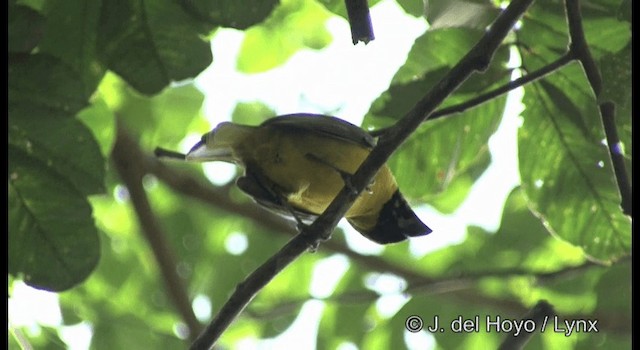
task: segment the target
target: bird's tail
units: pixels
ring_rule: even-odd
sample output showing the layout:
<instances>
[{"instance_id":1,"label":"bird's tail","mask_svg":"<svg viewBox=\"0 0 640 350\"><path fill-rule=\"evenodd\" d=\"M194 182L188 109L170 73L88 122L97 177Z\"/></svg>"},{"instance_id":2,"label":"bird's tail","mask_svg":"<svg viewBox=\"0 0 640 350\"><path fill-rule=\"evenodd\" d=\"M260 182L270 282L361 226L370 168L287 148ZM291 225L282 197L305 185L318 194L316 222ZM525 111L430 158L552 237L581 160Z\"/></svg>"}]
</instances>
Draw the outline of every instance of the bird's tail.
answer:
<instances>
[{"instance_id":1,"label":"bird's tail","mask_svg":"<svg viewBox=\"0 0 640 350\"><path fill-rule=\"evenodd\" d=\"M384 204L374 227L366 232L359 231L361 234L374 241L381 244L393 243L402 241L409 237L413 237L427 235L433 231L419 219L410 207L398 189L388 201Z\"/></svg>"}]
</instances>

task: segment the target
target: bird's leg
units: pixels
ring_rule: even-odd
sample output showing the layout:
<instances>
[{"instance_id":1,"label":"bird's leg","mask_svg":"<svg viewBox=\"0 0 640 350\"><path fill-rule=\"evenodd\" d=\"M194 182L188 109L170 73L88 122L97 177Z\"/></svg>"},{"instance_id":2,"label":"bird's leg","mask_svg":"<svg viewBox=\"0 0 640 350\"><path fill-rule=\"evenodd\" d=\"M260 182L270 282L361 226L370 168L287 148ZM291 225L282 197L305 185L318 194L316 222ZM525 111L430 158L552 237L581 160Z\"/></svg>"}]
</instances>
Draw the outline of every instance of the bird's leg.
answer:
<instances>
[{"instance_id":1,"label":"bird's leg","mask_svg":"<svg viewBox=\"0 0 640 350\"><path fill-rule=\"evenodd\" d=\"M283 196L281 195L280 200L281 205L293 216L297 223L296 228L299 234L303 235L305 239L308 246L308 250L312 252L316 252L319 244L317 241L309 239L309 237L304 234L309 226L309 225L305 224L302 219L298 216L293 208Z\"/></svg>"}]
</instances>

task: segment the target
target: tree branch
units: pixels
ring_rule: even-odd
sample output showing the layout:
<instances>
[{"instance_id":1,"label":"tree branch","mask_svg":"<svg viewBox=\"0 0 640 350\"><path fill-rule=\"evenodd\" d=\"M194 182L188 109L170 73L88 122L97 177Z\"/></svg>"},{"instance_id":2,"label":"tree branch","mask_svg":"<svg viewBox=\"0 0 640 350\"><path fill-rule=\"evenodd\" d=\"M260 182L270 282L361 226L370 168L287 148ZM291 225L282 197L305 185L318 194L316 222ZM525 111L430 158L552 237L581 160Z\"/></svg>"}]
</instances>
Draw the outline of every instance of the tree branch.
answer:
<instances>
[{"instance_id":1,"label":"tree branch","mask_svg":"<svg viewBox=\"0 0 640 350\"><path fill-rule=\"evenodd\" d=\"M632 217L632 193L631 185L624 161L624 156L618 135L617 128L615 124L615 104L610 101L601 101L598 104L609 151L621 198L621 208L626 215ZM602 89L602 78L596 63L591 53L583 31L579 0L565 0L565 4L570 38L570 50L581 64L594 93L597 101L600 101Z\"/></svg>"},{"instance_id":2,"label":"tree branch","mask_svg":"<svg viewBox=\"0 0 640 350\"><path fill-rule=\"evenodd\" d=\"M116 140L112 154L115 167L129 192L130 198L141 227L143 234L150 246L160 270L161 275L167 288L168 296L178 311L189 330L189 336L192 341L202 328L194 313L183 281L177 273L176 266L176 260L168 243L165 239L165 235L152 210L142 183L144 173L140 160L144 158L138 146L118 121Z\"/></svg>"},{"instance_id":3,"label":"tree branch","mask_svg":"<svg viewBox=\"0 0 640 350\"><path fill-rule=\"evenodd\" d=\"M290 241L276 254L245 279L240 285L211 322L192 345L192 349L207 349L211 347L230 324L260 290L287 265L310 247L315 247L322 241L328 239L333 229L359 194L366 186L377 171L400 145L434 110L437 106L474 72L486 69L499 45L521 15L526 11L532 0L513 0L500 15L481 39L462 60L419 101L416 106L387 133L381 137L377 145L353 176L351 180L351 189L343 188L323 214L308 227Z\"/></svg>"}]
</instances>

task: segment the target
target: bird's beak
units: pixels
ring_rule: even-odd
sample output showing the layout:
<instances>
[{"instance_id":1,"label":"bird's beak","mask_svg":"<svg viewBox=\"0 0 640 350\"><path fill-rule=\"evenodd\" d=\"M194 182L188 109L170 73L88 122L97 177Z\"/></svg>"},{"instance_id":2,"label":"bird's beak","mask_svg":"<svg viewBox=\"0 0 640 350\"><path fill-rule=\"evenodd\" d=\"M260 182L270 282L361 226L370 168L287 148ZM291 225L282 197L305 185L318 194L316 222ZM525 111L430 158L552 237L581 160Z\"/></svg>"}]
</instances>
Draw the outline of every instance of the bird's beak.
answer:
<instances>
[{"instance_id":1,"label":"bird's beak","mask_svg":"<svg viewBox=\"0 0 640 350\"><path fill-rule=\"evenodd\" d=\"M193 146L186 155L185 158L188 161L202 161L213 160L211 152L207 149L206 142L206 134L202 139Z\"/></svg>"},{"instance_id":2,"label":"bird's beak","mask_svg":"<svg viewBox=\"0 0 640 350\"><path fill-rule=\"evenodd\" d=\"M207 143L207 139L214 136L210 133L204 135L200 141L195 144L185 156L186 161L204 162L211 161L233 161L230 159L231 153L230 148L223 145L219 145L211 142Z\"/></svg>"}]
</instances>

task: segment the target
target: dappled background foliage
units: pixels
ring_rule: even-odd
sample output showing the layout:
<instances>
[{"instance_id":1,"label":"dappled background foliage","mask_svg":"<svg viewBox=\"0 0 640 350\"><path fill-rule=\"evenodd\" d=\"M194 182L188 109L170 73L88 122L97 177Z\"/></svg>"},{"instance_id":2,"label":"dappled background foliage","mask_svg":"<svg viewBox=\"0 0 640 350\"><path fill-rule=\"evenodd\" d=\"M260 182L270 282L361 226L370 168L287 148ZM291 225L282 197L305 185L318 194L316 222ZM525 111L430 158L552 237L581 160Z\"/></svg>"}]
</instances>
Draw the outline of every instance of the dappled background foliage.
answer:
<instances>
[{"instance_id":1,"label":"dappled background foliage","mask_svg":"<svg viewBox=\"0 0 640 350\"><path fill-rule=\"evenodd\" d=\"M200 167L176 162L161 164L151 154L156 145L178 148L186 134L210 129L202 111L204 97L192 80L214 61L209 42L221 27L245 31L235 69L253 74L277 68L302 49L323 49L334 39L324 26L331 16L346 17L343 0L151 1L101 1L9 0L8 184L9 297L16 282L58 293L64 326L84 322L92 325L92 349L185 348L197 329L174 288L184 291L182 302L207 299L214 315L241 280L272 255L295 233L290 226L260 210L232 185L216 186L208 182ZM580 1L585 36L603 79L597 97L580 64L569 56L569 34L563 1L544 0L535 2L496 53L487 71L471 77L440 106L456 110L424 123L388 161L405 195L415 207L425 203L444 213L455 212L492 161L488 142L502 120L506 97L496 97L464 110L455 107L509 82L515 69L507 64L512 54L520 55L522 75L535 73L565 56L570 57L544 78L524 86L522 124L518 131L518 162L521 184L507 197L497 233L469 226L464 241L424 255L413 255L407 243L386 247L378 254L364 256L349 249L340 230L314 253L304 254L271 282L223 335L219 344L232 349L245 339L274 337L288 329L308 299L316 267L327 258L341 256L348 267L330 294L320 297L324 306L317 331L317 348L335 348L346 342L359 348L406 348L411 334L404 329L407 316L418 314L428 322L436 314L444 321L488 315L518 320L540 300L546 300L562 320L597 320L598 332L582 332L566 337L561 332L547 331L532 336L529 348L630 348L631 326L631 218L620 207L621 200L597 103L608 101L615 103L615 121L627 167L631 170L631 0ZM396 0L408 14L429 21L430 27L416 42L386 91L373 101L362 125L369 130L381 130L399 119L468 52L499 13L501 2L480 0L430 1L426 8L421 0ZM484 331L461 334L449 331L432 333L438 348L497 348L508 334ZM65 348L56 328L43 327L39 333L10 326L10 349L29 342L36 348ZM254 125L275 114L266 103L238 103L233 120ZM392 296L404 300L392 313L381 311L379 305ZM129 175L144 191L127 190L123 165L135 170ZM151 222L141 217L134 196L146 198ZM371 286L387 277L398 287L386 293ZM229 250L229 241L246 239L246 250ZM145 223L155 222L155 238L146 233ZM163 264L178 277L168 281Z\"/></svg>"}]
</instances>

